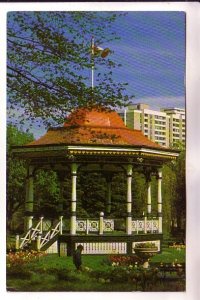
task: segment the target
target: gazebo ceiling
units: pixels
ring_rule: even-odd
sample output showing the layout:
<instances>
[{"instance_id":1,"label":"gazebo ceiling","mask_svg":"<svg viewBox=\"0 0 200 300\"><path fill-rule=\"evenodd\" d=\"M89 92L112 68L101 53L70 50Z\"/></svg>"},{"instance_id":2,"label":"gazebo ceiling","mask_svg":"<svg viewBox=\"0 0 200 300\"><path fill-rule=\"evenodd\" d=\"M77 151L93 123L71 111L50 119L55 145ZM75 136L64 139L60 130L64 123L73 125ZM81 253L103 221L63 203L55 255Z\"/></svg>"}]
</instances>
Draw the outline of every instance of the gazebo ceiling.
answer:
<instances>
[{"instance_id":1,"label":"gazebo ceiling","mask_svg":"<svg viewBox=\"0 0 200 300\"><path fill-rule=\"evenodd\" d=\"M87 156L100 155L117 156L136 156L141 155L154 158L164 158L172 159L179 155L176 151L162 147L145 137L141 131L137 130L128 129L125 125L120 117L116 112L108 110L104 108L93 108L89 109L83 108L74 111L67 117L63 127L50 128L45 135L37 140L23 146L15 147L14 151L15 155L19 156L35 158L47 156L50 157L54 156L60 157L72 155Z\"/></svg>"}]
</instances>

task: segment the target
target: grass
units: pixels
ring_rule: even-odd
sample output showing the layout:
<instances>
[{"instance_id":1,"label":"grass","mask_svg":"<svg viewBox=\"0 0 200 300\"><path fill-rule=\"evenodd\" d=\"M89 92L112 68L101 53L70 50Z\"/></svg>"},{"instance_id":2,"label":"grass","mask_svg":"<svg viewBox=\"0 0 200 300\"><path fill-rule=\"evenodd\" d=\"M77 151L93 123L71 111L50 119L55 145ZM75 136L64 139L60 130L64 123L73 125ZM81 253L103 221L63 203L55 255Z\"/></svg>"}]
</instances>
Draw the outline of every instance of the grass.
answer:
<instances>
[{"instance_id":1,"label":"grass","mask_svg":"<svg viewBox=\"0 0 200 300\"><path fill-rule=\"evenodd\" d=\"M171 263L177 260L178 263L184 263L185 261L185 249L182 249L178 250L174 248L167 248L163 249L162 253L158 254L153 257L152 257L151 261L154 262L158 262Z\"/></svg>"},{"instance_id":2,"label":"grass","mask_svg":"<svg viewBox=\"0 0 200 300\"><path fill-rule=\"evenodd\" d=\"M9 290L24 291L117 291L130 291L141 290L141 286L137 286L132 282L106 282L94 277L88 272L84 271L79 273L76 271L71 258L66 256L60 257L56 254L50 254L40 258L38 260L30 263L25 267L25 271L30 275L27 278L23 276L7 276L7 286ZM109 266L104 263L108 256L104 255L83 255L83 265L95 271L109 272L113 267ZM165 248L162 253L154 256L151 260L153 262L157 262L172 263L176 258L179 263L185 263L185 252L184 248L179 251L175 249ZM184 281L173 281L169 283L162 281L153 286L149 287L149 290L156 291L184 291Z\"/></svg>"}]
</instances>

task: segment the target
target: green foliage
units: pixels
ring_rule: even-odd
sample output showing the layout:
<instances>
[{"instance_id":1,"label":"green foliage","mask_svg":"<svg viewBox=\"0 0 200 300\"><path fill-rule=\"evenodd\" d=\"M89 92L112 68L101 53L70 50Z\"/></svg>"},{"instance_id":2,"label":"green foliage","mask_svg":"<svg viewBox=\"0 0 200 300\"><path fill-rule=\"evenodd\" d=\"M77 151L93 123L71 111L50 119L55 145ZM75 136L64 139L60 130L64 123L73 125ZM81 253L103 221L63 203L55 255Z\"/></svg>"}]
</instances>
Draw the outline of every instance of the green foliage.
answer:
<instances>
[{"instance_id":1,"label":"green foliage","mask_svg":"<svg viewBox=\"0 0 200 300\"><path fill-rule=\"evenodd\" d=\"M121 218L125 216L126 210L126 178L123 173L118 173L120 174L115 174L115 175L112 180L112 185L111 190L112 188L111 207L111 216L115 217L116 218ZM120 229L122 220L121 222L120 220L119 229ZM117 225L118 222L117 221L115 225Z\"/></svg>"},{"instance_id":2,"label":"green foliage","mask_svg":"<svg viewBox=\"0 0 200 300\"><path fill-rule=\"evenodd\" d=\"M179 250L172 248L167 248L163 249L162 253L157 254L151 258L151 261L153 262L157 262L174 263L172 262L177 261L179 263L184 263L185 261L185 249L179 249Z\"/></svg>"},{"instance_id":3,"label":"green foliage","mask_svg":"<svg viewBox=\"0 0 200 300\"><path fill-rule=\"evenodd\" d=\"M145 178L142 173L134 172L132 182L132 192L133 190L132 197L133 205L134 217L139 217L143 216L143 212L146 212L146 208L147 190Z\"/></svg>"},{"instance_id":4,"label":"green foliage","mask_svg":"<svg viewBox=\"0 0 200 300\"><path fill-rule=\"evenodd\" d=\"M143 243L137 243L135 244L135 248L157 248L155 244L155 243L150 242L147 242Z\"/></svg>"},{"instance_id":5,"label":"green foliage","mask_svg":"<svg viewBox=\"0 0 200 300\"><path fill-rule=\"evenodd\" d=\"M107 106L121 106L127 104L131 98L126 95L126 84L112 81L112 69L120 66L111 60L111 55L105 59L99 58L95 58L95 68L99 68L94 89L92 91L90 74L91 66L91 37L95 36L95 44L108 46L111 40L118 39L112 29L112 23L116 21L123 14L106 12L102 13L94 12L10 12L8 15L7 38L8 44L8 85L10 117L18 119L15 121L23 123L25 119L32 120L36 117L42 117L45 124L49 124L53 120L57 122L61 122L68 112L77 107L86 106L93 104L101 104Z\"/></svg>"},{"instance_id":6,"label":"green foliage","mask_svg":"<svg viewBox=\"0 0 200 300\"><path fill-rule=\"evenodd\" d=\"M7 203L6 207L7 213L7 228L11 230L13 221L15 224L15 230L21 230L22 215L23 213L25 200L26 190L26 174L27 174L25 161L14 158L11 151L12 146L27 144L33 140L33 136L27 132L23 132L19 131L15 126L8 125L7 130L7 192L6 199ZM58 212L58 205L60 194L59 184L56 173L52 171L47 171L39 170L35 176L34 189L34 196L35 200L34 205L35 205L34 210L35 213L39 212L40 217L43 212L47 217L55 216Z\"/></svg>"},{"instance_id":7,"label":"green foliage","mask_svg":"<svg viewBox=\"0 0 200 300\"><path fill-rule=\"evenodd\" d=\"M57 176L57 175L54 171L50 170L46 171L42 170L39 170L36 175L35 178L34 184L35 188L34 192L35 196L35 210L41 217L41 215L45 215L47 217L56 217L58 214L58 210L59 206L58 205L60 197L60 191L59 182Z\"/></svg>"},{"instance_id":8,"label":"green foliage","mask_svg":"<svg viewBox=\"0 0 200 300\"><path fill-rule=\"evenodd\" d=\"M163 207L163 230L165 234L171 230L171 224L174 217L174 211L176 195L175 191L176 187L176 175L172 168L171 169L171 165L165 165L163 168L163 174L162 187Z\"/></svg>"},{"instance_id":9,"label":"green foliage","mask_svg":"<svg viewBox=\"0 0 200 300\"><path fill-rule=\"evenodd\" d=\"M181 228L184 226L185 228L186 208L186 182L185 163L185 150L182 150L175 166L176 180L176 190L175 188L176 198L175 205L178 227Z\"/></svg>"},{"instance_id":10,"label":"green foliage","mask_svg":"<svg viewBox=\"0 0 200 300\"><path fill-rule=\"evenodd\" d=\"M22 145L29 142L33 140L33 136L28 133L21 132L16 128L10 125L7 128L7 180L6 201L7 203L6 208L7 216L6 214L7 220L7 225L9 229L11 224L13 214L17 212L24 204L25 200L24 195L25 197L25 190L26 170L25 161L13 158L11 151L11 147L14 145Z\"/></svg>"},{"instance_id":11,"label":"green foliage","mask_svg":"<svg viewBox=\"0 0 200 300\"><path fill-rule=\"evenodd\" d=\"M29 263L23 278L19 277L18 274L7 277L7 286L19 291L114 291L135 291L139 290L154 291L169 291L184 290L184 276L179 279L177 283L176 279L177 275L173 273L170 278L170 285L167 279L161 282L162 276L154 266L148 270L137 267L137 268L129 266L114 266L102 264L109 256L103 255L83 255L83 263L84 267L82 272L78 273L75 269L71 257L59 257L55 254L43 256L38 260ZM168 259L165 261L161 255L157 261L161 262L173 262L175 258L171 256L172 249L169 249L168 253L163 255ZM159 256L157 254L152 260ZM179 258L178 261L180 263Z\"/></svg>"},{"instance_id":12,"label":"green foliage","mask_svg":"<svg viewBox=\"0 0 200 300\"><path fill-rule=\"evenodd\" d=\"M163 211L165 219L165 225L169 230L170 223L177 223L177 231L183 230L183 235L185 234L186 212L186 184L185 161L185 150L184 146L180 144L179 149L180 151L179 156L175 162L174 161L164 167L163 178Z\"/></svg>"},{"instance_id":13,"label":"green foliage","mask_svg":"<svg viewBox=\"0 0 200 300\"><path fill-rule=\"evenodd\" d=\"M11 125L8 125L7 130L7 151L9 155L11 151L11 147L15 145L16 146L24 145L25 144L30 142L34 139L32 134L25 132L20 131L15 127Z\"/></svg>"},{"instance_id":14,"label":"green foliage","mask_svg":"<svg viewBox=\"0 0 200 300\"><path fill-rule=\"evenodd\" d=\"M80 175L79 186L79 188L81 191L80 205L87 213L89 215L92 217L98 217L100 212L105 210L106 189L106 185L105 178L99 173L93 173L85 174L83 171Z\"/></svg>"}]
</instances>

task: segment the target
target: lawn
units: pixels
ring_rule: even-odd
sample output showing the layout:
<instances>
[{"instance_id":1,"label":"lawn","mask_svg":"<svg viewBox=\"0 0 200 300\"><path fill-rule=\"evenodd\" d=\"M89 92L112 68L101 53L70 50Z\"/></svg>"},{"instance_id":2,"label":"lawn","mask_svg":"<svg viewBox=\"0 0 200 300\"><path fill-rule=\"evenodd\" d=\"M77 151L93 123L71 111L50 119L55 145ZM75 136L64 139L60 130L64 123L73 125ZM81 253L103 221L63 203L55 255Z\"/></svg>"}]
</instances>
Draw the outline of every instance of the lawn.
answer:
<instances>
[{"instance_id":1,"label":"lawn","mask_svg":"<svg viewBox=\"0 0 200 300\"><path fill-rule=\"evenodd\" d=\"M15 291L134 291L138 290L145 291L183 291L185 288L185 282L183 277L173 280L174 273L170 275L170 286L168 278L163 278L159 272L152 266L155 264L160 262L171 264L176 260L179 263L185 263L185 250L183 249L179 250L167 248L160 254L158 254L151 259L152 268L148 270L140 269L136 270L130 266L124 267L116 266L106 263L110 260L108 255L83 255L83 262L84 270L78 273L75 269L71 257L64 256L59 258L57 254L51 254L40 257L36 257L25 264L12 268L8 267L7 280L7 284L8 290Z\"/></svg>"}]
</instances>

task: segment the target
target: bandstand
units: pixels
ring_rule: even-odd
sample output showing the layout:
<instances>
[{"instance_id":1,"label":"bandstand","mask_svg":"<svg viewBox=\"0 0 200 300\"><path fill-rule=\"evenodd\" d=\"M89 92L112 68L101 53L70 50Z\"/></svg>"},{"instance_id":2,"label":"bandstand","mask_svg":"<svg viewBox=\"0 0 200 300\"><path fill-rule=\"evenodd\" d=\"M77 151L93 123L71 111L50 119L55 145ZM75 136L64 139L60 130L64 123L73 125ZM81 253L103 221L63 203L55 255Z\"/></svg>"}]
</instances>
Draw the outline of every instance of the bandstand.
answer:
<instances>
[{"instance_id":1,"label":"bandstand","mask_svg":"<svg viewBox=\"0 0 200 300\"><path fill-rule=\"evenodd\" d=\"M138 130L128 129L116 112L101 108L82 108L75 110L67 117L63 127L50 128L44 136L24 146L17 146L12 149L15 157L26 159L27 163L27 170L24 227L25 231L22 237L16 236L16 248L22 248L34 242L38 250L50 252L57 252L61 255L71 255L78 244L82 244L84 248L83 254L134 254L134 245L139 242L154 241L160 252L162 239L162 165L178 157L178 152L174 150L165 148L151 141ZM66 177L71 178L70 231L65 233L64 227L65 215L60 216L59 220L51 228L45 229L45 216L40 218L37 223L34 218L34 174L39 169L52 169L57 172L61 185ZM107 186L107 198L104 212L99 212L99 219L84 219L77 215L77 178L82 168L86 172L100 172L105 175ZM120 172L124 173L127 181L126 196L126 206L125 229L123 233L116 233L115 226L115 220L108 216L112 205L112 192L111 188L112 176ZM146 200L146 211L143 217L139 219L135 219L132 209L132 175L135 170L140 170L145 176L147 183ZM157 176L157 216L152 216L151 193L151 176Z\"/></svg>"}]
</instances>

